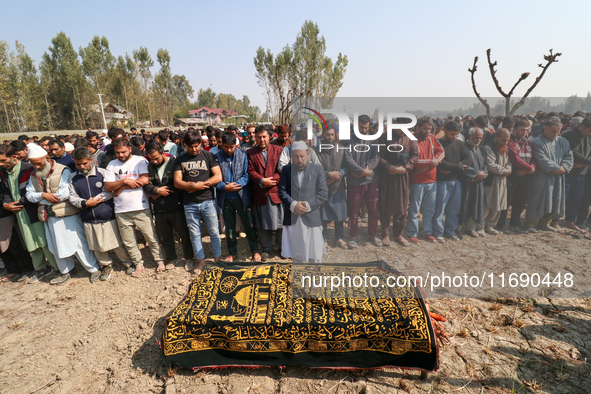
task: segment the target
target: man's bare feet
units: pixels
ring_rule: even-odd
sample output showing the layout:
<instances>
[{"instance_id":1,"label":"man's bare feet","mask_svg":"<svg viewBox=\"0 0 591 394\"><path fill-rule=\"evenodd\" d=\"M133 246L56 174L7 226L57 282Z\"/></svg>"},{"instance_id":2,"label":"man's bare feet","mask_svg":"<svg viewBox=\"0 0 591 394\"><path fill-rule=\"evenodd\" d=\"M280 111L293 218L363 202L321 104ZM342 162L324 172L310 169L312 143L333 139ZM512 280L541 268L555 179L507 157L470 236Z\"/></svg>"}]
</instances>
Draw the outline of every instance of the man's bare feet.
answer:
<instances>
[{"instance_id":1,"label":"man's bare feet","mask_svg":"<svg viewBox=\"0 0 591 394\"><path fill-rule=\"evenodd\" d=\"M201 274L206 265L206 260L204 259L200 259L202 260L198 260L198 264L197 265L193 271L197 276Z\"/></svg>"},{"instance_id":2,"label":"man's bare feet","mask_svg":"<svg viewBox=\"0 0 591 394\"><path fill-rule=\"evenodd\" d=\"M262 261L262 257L261 257L260 253L255 253L253 256L253 261L256 262L260 262Z\"/></svg>"},{"instance_id":3,"label":"man's bare feet","mask_svg":"<svg viewBox=\"0 0 591 394\"><path fill-rule=\"evenodd\" d=\"M575 231L582 232L583 230L578 227L574 222L570 222L566 221L564 227Z\"/></svg>"},{"instance_id":4,"label":"man's bare feet","mask_svg":"<svg viewBox=\"0 0 591 394\"><path fill-rule=\"evenodd\" d=\"M136 264L135 270L131 275L132 277L137 278L139 277L144 269L144 265L142 264Z\"/></svg>"},{"instance_id":5,"label":"man's bare feet","mask_svg":"<svg viewBox=\"0 0 591 394\"><path fill-rule=\"evenodd\" d=\"M158 268L157 266L156 272L162 272L166 270L165 264L162 261L158 263Z\"/></svg>"},{"instance_id":6,"label":"man's bare feet","mask_svg":"<svg viewBox=\"0 0 591 394\"><path fill-rule=\"evenodd\" d=\"M230 255L223 261L228 262L233 262L235 258L233 257L235 256Z\"/></svg>"},{"instance_id":7,"label":"man's bare feet","mask_svg":"<svg viewBox=\"0 0 591 394\"><path fill-rule=\"evenodd\" d=\"M562 234L564 233L564 230L559 226L558 222L553 222L549 225L554 228L556 229L557 233Z\"/></svg>"}]
</instances>

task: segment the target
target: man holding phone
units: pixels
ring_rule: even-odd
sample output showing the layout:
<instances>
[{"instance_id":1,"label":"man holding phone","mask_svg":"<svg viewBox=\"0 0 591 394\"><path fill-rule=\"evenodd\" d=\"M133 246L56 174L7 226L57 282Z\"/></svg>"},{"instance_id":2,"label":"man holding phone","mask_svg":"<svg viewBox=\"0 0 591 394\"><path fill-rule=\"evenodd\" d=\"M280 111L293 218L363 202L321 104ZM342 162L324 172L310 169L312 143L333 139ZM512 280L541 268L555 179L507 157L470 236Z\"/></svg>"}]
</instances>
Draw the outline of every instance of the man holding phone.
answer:
<instances>
[{"instance_id":1,"label":"man holding phone","mask_svg":"<svg viewBox=\"0 0 591 394\"><path fill-rule=\"evenodd\" d=\"M19 160L13 147L9 145L1 145L0 150L0 191L3 195L3 208L14 213L26 250L31 254L32 263L35 270L26 283L34 283L58 270L56 260L48 248L44 226L37 216L37 204L32 203L26 199L26 186L30 178L35 176L36 170L34 166L29 163Z\"/></svg>"}]
</instances>

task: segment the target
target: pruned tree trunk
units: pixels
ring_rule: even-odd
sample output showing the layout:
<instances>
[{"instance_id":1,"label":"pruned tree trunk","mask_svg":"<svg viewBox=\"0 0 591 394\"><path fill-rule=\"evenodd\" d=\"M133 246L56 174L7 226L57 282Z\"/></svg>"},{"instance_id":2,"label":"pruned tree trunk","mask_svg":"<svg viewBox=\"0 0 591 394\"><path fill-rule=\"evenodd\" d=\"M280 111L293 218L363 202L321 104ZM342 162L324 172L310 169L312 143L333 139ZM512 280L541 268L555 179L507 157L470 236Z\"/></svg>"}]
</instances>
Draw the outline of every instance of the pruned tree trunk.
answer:
<instances>
[{"instance_id":1,"label":"pruned tree trunk","mask_svg":"<svg viewBox=\"0 0 591 394\"><path fill-rule=\"evenodd\" d=\"M7 107L6 109L6 104L4 100L2 100L3 104L4 112L5 112L6 122L8 126L9 132L11 133L12 131L10 121L8 114Z\"/></svg>"},{"instance_id":2,"label":"pruned tree trunk","mask_svg":"<svg viewBox=\"0 0 591 394\"><path fill-rule=\"evenodd\" d=\"M543 55L546 61L546 65L539 64L538 66L542 68L542 71L531 86L516 104L511 108L511 99L517 86L531 74L528 72L522 73L520 77L513 86L510 91L506 93L501 87L496 75L497 70L494 68L498 65L496 61L492 62L491 57L491 49L487 49L487 60L492 79L498 92L505 98L505 116L513 115L525 102L525 100L530 94L541 80L547 70L552 63L558 62L558 58L562 53L553 53L553 49L550 48L549 55ZM474 77L477 68L476 65L479 57L475 57L473 67L468 69L471 74L472 87L476 96L487 109L487 115L490 115L490 109L484 98L477 92Z\"/></svg>"}]
</instances>

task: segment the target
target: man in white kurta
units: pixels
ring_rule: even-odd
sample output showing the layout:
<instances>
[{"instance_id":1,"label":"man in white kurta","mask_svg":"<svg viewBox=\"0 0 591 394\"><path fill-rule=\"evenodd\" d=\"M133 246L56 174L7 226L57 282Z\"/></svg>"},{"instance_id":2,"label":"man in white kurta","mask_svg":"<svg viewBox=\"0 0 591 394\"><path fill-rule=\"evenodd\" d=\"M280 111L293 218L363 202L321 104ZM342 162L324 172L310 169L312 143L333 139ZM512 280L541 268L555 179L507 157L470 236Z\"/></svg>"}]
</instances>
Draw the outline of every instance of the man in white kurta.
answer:
<instances>
[{"instance_id":1,"label":"man in white kurta","mask_svg":"<svg viewBox=\"0 0 591 394\"><path fill-rule=\"evenodd\" d=\"M31 177L26 189L26 198L32 202L47 206L48 214L44 223L45 231L49 250L53 253L61 274L49 283L54 284L63 284L76 274L75 261L75 256L87 271L91 273L91 282L97 281L100 275L98 262L93 252L89 249L84 230L83 224L78 214L62 217L54 217L50 208L54 205L69 199L69 183L73 174L66 166L61 174L58 190L54 194L39 190L34 184L35 180ZM38 152L30 150L29 160L37 169L37 175L44 183L47 177L51 175L56 166L55 161L51 160L44 150ZM45 156L41 155L45 152Z\"/></svg>"},{"instance_id":2,"label":"man in white kurta","mask_svg":"<svg viewBox=\"0 0 591 394\"><path fill-rule=\"evenodd\" d=\"M301 263L305 262L320 263L326 251L322 230L321 214L319 209L328 198L328 190L324 168L320 165L309 162L309 155L306 144L300 140L293 145L292 154L292 163L285 166L282 171L278 193L284 205L285 212L283 223L284 229L282 237L282 257L292 259L294 263Z\"/></svg>"}]
</instances>

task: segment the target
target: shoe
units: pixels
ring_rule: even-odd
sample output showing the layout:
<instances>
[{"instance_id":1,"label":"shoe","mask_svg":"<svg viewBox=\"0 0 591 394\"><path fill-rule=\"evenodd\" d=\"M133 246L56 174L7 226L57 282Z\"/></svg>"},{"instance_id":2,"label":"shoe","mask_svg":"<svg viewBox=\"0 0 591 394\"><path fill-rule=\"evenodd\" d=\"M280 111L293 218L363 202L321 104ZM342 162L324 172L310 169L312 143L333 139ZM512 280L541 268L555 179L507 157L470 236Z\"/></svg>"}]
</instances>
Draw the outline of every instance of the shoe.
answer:
<instances>
[{"instance_id":1,"label":"shoe","mask_svg":"<svg viewBox=\"0 0 591 394\"><path fill-rule=\"evenodd\" d=\"M14 273L6 273L0 280L2 282L6 282L10 280L13 281L15 281L16 278L18 278L18 274Z\"/></svg>"},{"instance_id":2,"label":"shoe","mask_svg":"<svg viewBox=\"0 0 591 394\"><path fill-rule=\"evenodd\" d=\"M136 269L134 269L136 268L132 265L126 267L126 275L130 275L134 273Z\"/></svg>"},{"instance_id":3,"label":"shoe","mask_svg":"<svg viewBox=\"0 0 591 394\"><path fill-rule=\"evenodd\" d=\"M34 275L35 271L29 271L21 274L17 277L16 282L22 282L27 281Z\"/></svg>"},{"instance_id":4,"label":"shoe","mask_svg":"<svg viewBox=\"0 0 591 394\"><path fill-rule=\"evenodd\" d=\"M352 239L348 241L347 245L349 249L355 249L357 246L356 240L354 239Z\"/></svg>"},{"instance_id":5,"label":"shoe","mask_svg":"<svg viewBox=\"0 0 591 394\"><path fill-rule=\"evenodd\" d=\"M579 228L584 230L589 229L589 224L588 226L587 222L583 222L581 223L576 223L576 226Z\"/></svg>"},{"instance_id":6,"label":"shoe","mask_svg":"<svg viewBox=\"0 0 591 394\"><path fill-rule=\"evenodd\" d=\"M438 236L440 237L435 237L435 239L436 239L438 243L442 243L442 244L446 242L444 237L442 236Z\"/></svg>"},{"instance_id":7,"label":"shoe","mask_svg":"<svg viewBox=\"0 0 591 394\"><path fill-rule=\"evenodd\" d=\"M411 237L407 237L408 241L410 241L412 244L419 245L419 241L417 237L415 236Z\"/></svg>"},{"instance_id":8,"label":"shoe","mask_svg":"<svg viewBox=\"0 0 591 394\"><path fill-rule=\"evenodd\" d=\"M478 232L474 231L470 231L466 234L474 238L480 238L480 236Z\"/></svg>"},{"instance_id":9,"label":"shoe","mask_svg":"<svg viewBox=\"0 0 591 394\"><path fill-rule=\"evenodd\" d=\"M460 240L458 236L454 233L452 234L444 233L444 237L454 241L458 241Z\"/></svg>"},{"instance_id":10,"label":"shoe","mask_svg":"<svg viewBox=\"0 0 591 394\"><path fill-rule=\"evenodd\" d=\"M462 233L458 231L456 231L455 235L460 239L458 240L463 240L464 237Z\"/></svg>"},{"instance_id":11,"label":"shoe","mask_svg":"<svg viewBox=\"0 0 591 394\"><path fill-rule=\"evenodd\" d=\"M91 272L90 279L90 283L94 283L98 281L100 279L101 273L102 273L100 269L96 271L92 273Z\"/></svg>"},{"instance_id":12,"label":"shoe","mask_svg":"<svg viewBox=\"0 0 591 394\"><path fill-rule=\"evenodd\" d=\"M542 231L552 232L556 233L558 232L557 229L549 225L542 225L544 226L539 226L538 229Z\"/></svg>"},{"instance_id":13,"label":"shoe","mask_svg":"<svg viewBox=\"0 0 591 394\"><path fill-rule=\"evenodd\" d=\"M101 271L100 277L98 278L102 281L105 281L109 279L112 271L113 269L111 265L107 265L109 266L104 266Z\"/></svg>"},{"instance_id":14,"label":"shoe","mask_svg":"<svg viewBox=\"0 0 591 394\"><path fill-rule=\"evenodd\" d=\"M486 234L484 230L485 229L482 229L475 232L479 235L479 236L484 238L485 236L486 238Z\"/></svg>"},{"instance_id":15,"label":"shoe","mask_svg":"<svg viewBox=\"0 0 591 394\"><path fill-rule=\"evenodd\" d=\"M345 250L349 250L349 248L347 244L343 239L339 239L336 243L336 245L340 248Z\"/></svg>"},{"instance_id":16,"label":"shoe","mask_svg":"<svg viewBox=\"0 0 591 394\"><path fill-rule=\"evenodd\" d=\"M497 227L495 227L495 229L498 233L503 234L505 232L505 228Z\"/></svg>"},{"instance_id":17,"label":"shoe","mask_svg":"<svg viewBox=\"0 0 591 394\"><path fill-rule=\"evenodd\" d=\"M511 227L510 225L510 230L519 234L523 234L528 233L528 229L525 228L520 226L512 225Z\"/></svg>"},{"instance_id":18,"label":"shoe","mask_svg":"<svg viewBox=\"0 0 591 394\"><path fill-rule=\"evenodd\" d=\"M56 285L60 286L66 284L72 277L76 275L77 271L76 267L69 272L64 274L62 274L56 277L50 281L50 285Z\"/></svg>"},{"instance_id":19,"label":"shoe","mask_svg":"<svg viewBox=\"0 0 591 394\"><path fill-rule=\"evenodd\" d=\"M375 237L372 242L374 246L378 247L382 247L383 246L383 242L379 238Z\"/></svg>"},{"instance_id":20,"label":"shoe","mask_svg":"<svg viewBox=\"0 0 591 394\"><path fill-rule=\"evenodd\" d=\"M499 233L496 229L491 226L486 226L485 228L485 232L490 235L498 235Z\"/></svg>"},{"instance_id":21,"label":"shoe","mask_svg":"<svg viewBox=\"0 0 591 394\"><path fill-rule=\"evenodd\" d=\"M538 232L538 230L534 227L525 227L525 229L526 229L528 233L534 234Z\"/></svg>"},{"instance_id":22,"label":"shoe","mask_svg":"<svg viewBox=\"0 0 591 394\"><path fill-rule=\"evenodd\" d=\"M437 239L432 235L423 235L422 238L431 243L436 243L437 241Z\"/></svg>"},{"instance_id":23,"label":"shoe","mask_svg":"<svg viewBox=\"0 0 591 394\"><path fill-rule=\"evenodd\" d=\"M29 284L35 283L49 275L53 273L54 271L50 266L46 266L46 267L40 270L35 271L34 273L27 282Z\"/></svg>"},{"instance_id":24,"label":"shoe","mask_svg":"<svg viewBox=\"0 0 591 394\"><path fill-rule=\"evenodd\" d=\"M0 270L0 279L2 279L8 274L8 270L4 268L3 268L1 269Z\"/></svg>"},{"instance_id":25,"label":"shoe","mask_svg":"<svg viewBox=\"0 0 591 394\"><path fill-rule=\"evenodd\" d=\"M261 260L264 261L268 260L269 258L269 254L268 252L265 252L261 253Z\"/></svg>"}]
</instances>

